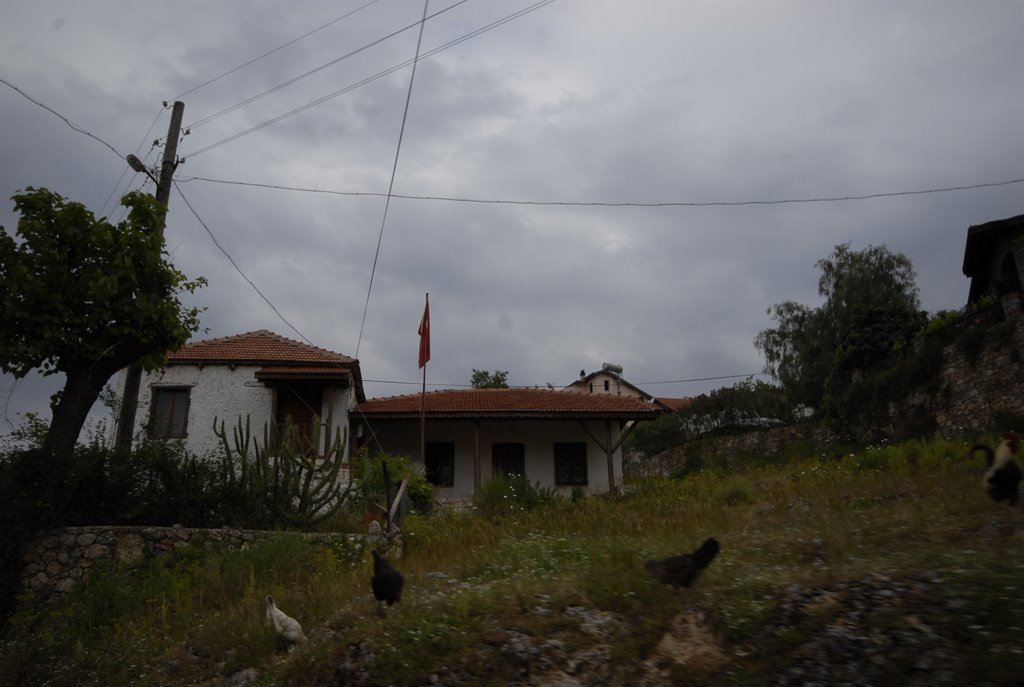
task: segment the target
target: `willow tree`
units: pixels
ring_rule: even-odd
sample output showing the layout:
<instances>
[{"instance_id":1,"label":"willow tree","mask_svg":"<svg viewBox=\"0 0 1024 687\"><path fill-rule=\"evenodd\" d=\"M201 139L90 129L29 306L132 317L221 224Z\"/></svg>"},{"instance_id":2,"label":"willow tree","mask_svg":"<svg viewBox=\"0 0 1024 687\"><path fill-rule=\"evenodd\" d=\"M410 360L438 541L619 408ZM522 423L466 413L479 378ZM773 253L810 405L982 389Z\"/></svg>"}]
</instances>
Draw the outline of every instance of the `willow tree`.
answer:
<instances>
[{"instance_id":1,"label":"willow tree","mask_svg":"<svg viewBox=\"0 0 1024 687\"><path fill-rule=\"evenodd\" d=\"M49 455L66 456L72 452L89 411L109 379L121 369L139 361L149 371L161 365L167 352L179 349L199 328L199 308L184 306L178 297L205 284L205 279L190 280L167 260L160 228L166 208L149 195L133 192L121 199L128 210L126 219L114 226L104 218L97 219L83 204L67 200L49 190L28 188L12 197L20 217L14 237L0 226L0 369L21 379L35 369L44 375L65 374L65 384L52 400L52 420L42 450Z\"/></svg>"},{"instance_id":2,"label":"willow tree","mask_svg":"<svg viewBox=\"0 0 1024 687\"><path fill-rule=\"evenodd\" d=\"M833 399L858 371L864 372L888 359L914 337L926 319L920 307L916 276L911 261L903 254L891 252L886 246L871 246L859 251L851 250L849 244L837 245L831 255L816 263L821 272L817 292L826 299L820 307L813 308L791 301L776 304L767 310L778 326L760 332L753 343L765 356L767 371L783 386L792 402L817 407Z\"/></svg>"}]
</instances>

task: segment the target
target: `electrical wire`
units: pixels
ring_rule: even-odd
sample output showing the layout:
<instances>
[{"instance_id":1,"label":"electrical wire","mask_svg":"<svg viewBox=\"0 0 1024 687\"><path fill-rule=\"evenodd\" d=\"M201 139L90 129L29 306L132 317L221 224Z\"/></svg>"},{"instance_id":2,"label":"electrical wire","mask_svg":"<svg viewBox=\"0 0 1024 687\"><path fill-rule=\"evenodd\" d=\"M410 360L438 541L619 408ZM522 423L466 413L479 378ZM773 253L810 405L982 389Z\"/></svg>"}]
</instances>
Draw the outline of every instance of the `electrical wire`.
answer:
<instances>
[{"instance_id":1,"label":"electrical wire","mask_svg":"<svg viewBox=\"0 0 1024 687\"><path fill-rule=\"evenodd\" d=\"M18 93L28 100L40 107L46 110L66 123L70 128L95 140L105 146L121 159L124 160L125 156L120 153L115 147L88 131L74 125L69 119L50 107L30 96L20 88L0 76L0 83L4 84Z\"/></svg>"},{"instance_id":2,"label":"electrical wire","mask_svg":"<svg viewBox=\"0 0 1024 687\"><path fill-rule=\"evenodd\" d=\"M266 57L271 55L304 39L375 4L381 0L372 0L359 7L279 46L245 62L223 73L189 89L169 100L173 101L195 92Z\"/></svg>"},{"instance_id":3,"label":"electrical wire","mask_svg":"<svg viewBox=\"0 0 1024 687\"><path fill-rule=\"evenodd\" d=\"M245 273L241 269L232 257L220 243L206 222L201 218L196 210L184 195L175 180L174 186L182 200L206 231L215 245L229 261L235 269L250 286L267 304L280 320L300 337L304 341L311 346L317 347L308 338L285 318L279 310ZM379 448L381 448L369 419L363 416L364 420ZM330 361L327 363L340 369L344 369L343 365L334 361Z\"/></svg>"},{"instance_id":4,"label":"electrical wire","mask_svg":"<svg viewBox=\"0 0 1024 687\"><path fill-rule=\"evenodd\" d=\"M762 371L752 373L733 375L716 376L708 377L661 381L641 382L636 383L637 387L641 385L646 386L666 384L686 383L738 378L746 378L754 376L758 376L767 375L767 372Z\"/></svg>"},{"instance_id":5,"label":"electrical wire","mask_svg":"<svg viewBox=\"0 0 1024 687\"><path fill-rule=\"evenodd\" d=\"M459 1L429 17L425 17L419 22L415 22L353 50L343 55L277 85L269 89L204 118L197 120L185 128L189 130L197 128L214 120L271 94L288 87L325 69L360 53L408 30L422 24L429 19L432 19L470 0L457 0Z\"/></svg>"},{"instance_id":6,"label":"electrical wire","mask_svg":"<svg viewBox=\"0 0 1024 687\"><path fill-rule=\"evenodd\" d=\"M381 78L412 64L412 60L407 60L332 93L328 94L285 113L208 145L188 154L188 157L194 157L284 120ZM424 53L419 59L424 59L466 41L554 2L556 0L543 0L478 29Z\"/></svg>"},{"instance_id":7,"label":"electrical wire","mask_svg":"<svg viewBox=\"0 0 1024 687\"><path fill-rule=\"evenodd\" d=\"M416 48L412 71L409 82L399 135L394 158L387 196L384 209L368 286L365 304L354 357L358 357L372 290L373 282L381 247L389 207L398 165L403 138L406 125L419 55L429 2L429 0L424 1L423 19L419 24L420 28Z\"/></svg>"},{"instance_id":8,"label":"electrical wire","mask_svg":"<svg viewBox=\"0 0 1024 687\"><path fill-rule=\"evenodd\" d=\"M405 200L460 203L540 206L591 207L634 207L641 208L664 207L731 207L765 205L828 203L851 201L859 201L881 198L944 193L999 187L1024 183L1024 178L915 190L884 192L855 195L757 200L723 201L669 201L647 202L577 201L545 201L467 198L402 194L388 194L381 192L350 192L218 179L196 176L181 180L183 184L192 181L289 191L355 197L387 197Z\"/></svg>"},{"instance_id":9,"label":"electrical wire","mask_svg":"<svg viewBox=\"0 0 1024 687\"><path fill-rule=\"evenodd\" d=\"M149 138L152 131L164 110L167 109L167 103L164 102L154 118L139 144L134 151L135 155L139 153L145 143ZM126 165L123 169L121 175L101 207L100 214L102 215L128 173L130 167ZM150 153L152 152L153 146L151 146ZM149 153L145 156L148 160ZM157 144L154 140L154 146Z\"/></svg>"},{"instance_id":10,"label":"electrical wire","mask_svg":"<svg viewBox=\"0 0 1024 687\"><path fill-rule=\"evenodd\" d=\"M198 213L182 192L176 180L174 184L176 190L189 209L206 231L215 245L228 260L240 275L267 304L271 309L281 320L286 325L293 331L303 340L312 345L308 338L286 319L277 308L269 299L241 269L232 257L220 243L207 224L199 215Z\"/></svg>"}]
</instances>

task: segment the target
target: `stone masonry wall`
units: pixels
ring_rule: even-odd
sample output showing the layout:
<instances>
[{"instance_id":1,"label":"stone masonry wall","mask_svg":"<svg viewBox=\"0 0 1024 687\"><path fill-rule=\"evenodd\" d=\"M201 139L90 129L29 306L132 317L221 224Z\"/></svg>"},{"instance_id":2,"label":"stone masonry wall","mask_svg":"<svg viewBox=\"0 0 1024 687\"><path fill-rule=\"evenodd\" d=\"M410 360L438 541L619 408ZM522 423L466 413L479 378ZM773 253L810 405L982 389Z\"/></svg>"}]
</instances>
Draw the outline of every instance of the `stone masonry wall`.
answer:
<instances>
[{"instance_id":1,"label":"stone masonry wall","mask_svg":"<svg viewBox=\"0 0 1024 687\"><path fill-rule=\"evenodd\" d=\"M400 548L401 538L388 536L380 532L367 534L308 534L232 529L193 529L181 527L86 526L61 528L42 532L27 546L22 559L24 566L21 578L22 591L30 603L55 602L88 584L98 565L110 563L129 568L140 566L150 559L186 546L215 547L244 550L276 536L298 536L325 544L372 545L390 545Z\"/></svg>"},{"instance_id":2,"label":"stone masonry wall","mask_svg":"<svg viewBox=\"0 0 1024 687\"><path fill-rule=\"evenodd\" d=\"M627 475L639 477L670 477L687 468L690 461L698 460L706 456L760 453L767 456L775 456L786 447L795 443L806 443L812 445L826 445L836 440L834 433L826 427L808 424L781 427L727 436L719 436L692 441L648 459L630 462L625 468Z\"/></svg>"},{"instance_id":3,"label":"stone masonry wall","mask_svg":"<svg viewBox=\"0 0 1024 687\"><path fill-rule=\"evenodd\" d=\"M919 402L931 403L938 430L945 433L959 433L977 428L979 422L987 421L996 411L1024 416L1024 398L1019 381L1022 369L1022 353L1024 349L1024 311L1020 293L1012 293L1001 298L1005 318L1004 335L990 337L975 363L953 345L944 349L940 391L936 398L919 399ZM1002 428L1023 432L1024 427Z\"/></svg>"}]
</instances>

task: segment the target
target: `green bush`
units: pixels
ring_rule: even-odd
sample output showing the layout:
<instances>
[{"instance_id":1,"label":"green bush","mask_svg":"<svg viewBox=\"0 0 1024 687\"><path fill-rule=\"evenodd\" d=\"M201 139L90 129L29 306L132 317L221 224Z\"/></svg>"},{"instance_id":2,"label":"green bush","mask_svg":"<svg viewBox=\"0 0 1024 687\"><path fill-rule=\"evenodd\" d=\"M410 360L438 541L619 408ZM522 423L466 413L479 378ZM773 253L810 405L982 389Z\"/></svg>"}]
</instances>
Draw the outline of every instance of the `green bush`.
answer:
<instances>
[{"instance_id":1,"label":"green bush","mask_svg":"<svg viewBox=\"0 0 1024 687\"><path fill-rule=\"evenodd\" d=\"M555 497L553 489L540 487L539 482L531 483L524 475L514 475L496 474L481 484L473 496L473 505L478 513L486 517L497 517L509 515L519 512L534 510L553 501Z\"/></svg>"},{"instance_id":2,"label":"green bush","mask_svg":"<svg viewBox=\"0 0 1024 687\"><path fill-rule=\"evenodd\" d=\"M367 513L380 514L385 502L385 489L384 468L386 464L392 487L391 499L395 498L403 480L409 478L407 492L413 511L420 513L430 513L433 507L433 486L427 481L426 477L414 468L412 462L408 457L382 453L371 456L363 449L351 461L351 477L356 484L350 508Z\"/></svg>"}]
</instances>

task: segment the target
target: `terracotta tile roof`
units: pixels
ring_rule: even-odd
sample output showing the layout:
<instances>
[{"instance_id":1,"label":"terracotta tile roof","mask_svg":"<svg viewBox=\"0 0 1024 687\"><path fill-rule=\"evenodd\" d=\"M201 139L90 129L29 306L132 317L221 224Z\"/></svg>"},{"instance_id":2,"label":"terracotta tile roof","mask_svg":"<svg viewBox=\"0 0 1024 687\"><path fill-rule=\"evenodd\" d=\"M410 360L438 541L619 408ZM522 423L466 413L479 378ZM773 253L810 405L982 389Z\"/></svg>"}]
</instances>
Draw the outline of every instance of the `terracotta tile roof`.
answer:
<instances>
[{"instance_id":1,"label":"terracotta tile roof","mask_svg":"<svg viewBox=\"0 0 1024 687\"><path fill-rule=\"evenodd\" d=\"M332 367L340 365L346 367L359 363L354 358L283 337L265 329L231 336L194 342L167 356L170 363L236 363Z\"/></svg>"},{"instance_id":2,"label":"terracotta tile roof","mask_svg":"<svg viewBox=\"0 0 1024 687\"><path fill-rule=\"evenodd\" d=\"M655 402L663 404L667 408L672 411L675 411L690 406L693 402L691 398L670 398L660 397L655 399Z\"/></svg>"},{"instance_id":3,"label":"terracotta tile roof","mask_svg":"<svg viewBox=\"0 0 1024 687\"><path fill-rule=\"evenodd\" d=\"M427 393L425 399L426 413L433 416L469 417L476 416L499 416L542 417L556 415L562 417L590 417L632 419L654 419L661 411L660 407L633 397L604 394L582 394L556 390L516 388L504 389L441 390ZM419 417L421 398L420 393L399 396L371 399L359 405L357 412L373 417Z\"/></svg>"}]
</instances>

